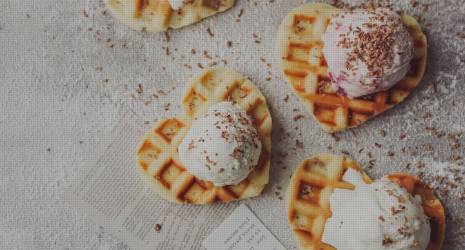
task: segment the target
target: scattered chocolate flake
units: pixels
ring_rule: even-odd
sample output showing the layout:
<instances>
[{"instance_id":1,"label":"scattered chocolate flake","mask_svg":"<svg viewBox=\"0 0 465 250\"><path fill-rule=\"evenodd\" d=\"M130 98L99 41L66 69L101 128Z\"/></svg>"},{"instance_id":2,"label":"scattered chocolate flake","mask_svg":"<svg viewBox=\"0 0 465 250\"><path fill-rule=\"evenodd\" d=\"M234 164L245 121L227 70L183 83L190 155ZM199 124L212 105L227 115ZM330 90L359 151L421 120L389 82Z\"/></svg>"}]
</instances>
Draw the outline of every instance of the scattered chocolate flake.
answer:
<instances>
[{"instance_id":1,"label":"scattered chocolate flake","mask_svg":"<svg viewBox=\"0 0 465 250\"><path fill-rule=\"evenodd\" d=\"M240 9L238 15L236 19L236 22L240 22L240 18L241 18L244 12L244 9Z\"/></svg>"},{"instance_id":2,"label":"scattered chocolate flake","mask_svg":"<svg viewBox=\"0 0 465 250\"><path fill-rule=\"evenodd\" d=\"M210 28L207 28L207 33L212 37L214 37L214 35Z\"/></svg>"},{"instance_id":3,"label":"scattered chocolate flake","mask_svg":"<svg viewBox=\"0 0 465 250\"><path fill-rule=\"evenodd\" d=\"M143 92L143 88L142 84L138 84L138 86L136 90L136 91L138 94L142 94Z\"/></svg>"},{"instance_id":4,"label":"scattered chocolate flake","mask_svg":"<svg viewBox=\"0 0 465 250\"><path fill-rule=\"evenodd\" d=\"M376 11L373 6L369 4L365 10L367 12L374 15L370 19L374 22L365 23L364 26L369 29L366 31L359 27L341 35L341 42L338 43L338 46L346 49L351 49L345 67L355 74L356 66L355 62L360 61L366 64L370 76L377 77L382 77L392 64L394 57L391 52L395 41L397 32L403 28L395 18L393 18L383 11Z\"/></svg>"},{"instance_id":5,"label":"scattered chocolate flake","mask_svg":"<svg viewBox=\"0 0 465 250\"><path fill-rule=\"evenodd\" d=\"M203 53L204 57L211 60L212 58L213 60L212 56L209 55L208 51L204 50Z\"/></svg>"},{"instance_id":6,"label":"scattered chocolate flake","mask_svg":"<svg viewBox=\"0 0 465 250\"><path fill-rule=\"evenodd\" d=\"M335 134L330 134L331 137L337 142L341 141L340 140L340 137Z\"/></svg>"},{"instance_id":7,"label":"scattered chocolate flake","mask_svg":"<svg viewBox=\"0 0 465 250\"><path fill-rule=\"evenodd\" d=\"M300 190L299 193L300 196L306 196L310 194L312 192L313 188L311 186L304 184Z\"/></svg>"},{"instance_id":8,"label":"scattered chocolate flake","mask_svg":"<svg viewBox=\"0 0 465 250\"><path fill-rule=\"evenodd\" d=\"M386 235L382 242L383 245L388 245L393 243L394 241L388 237Z\"/></svg>"},{"instance_id":9,"label":"scattered chocolate flake","mask_svg":"<svg viewBox=\"0 0 465 250\"><path fill-rule=\"evenodd\" d=\"M380 133L382 137L386 137L387 134L385 130L380 130Z\"/></svg>"},{"instance_id":10,"label":"scattered chocolate flake","mask_svg":"<svg viewBox=\"0 0 465 250\"><path fill-rule=\"evenodd\" d=\"M283 98L284 102L288 102L289 100L289 96L287 93L284 99Z\"/></svg>"},{"instance_id":11,"label":"scattered chocolate flake","mask_svg":"<svg viewBox=\"0 0 465 250\"><path fill-rule=\"evenodd\" d=\"M166 41L166 42L170 42L170 35L168 31L165 31L164 33Z\"/></svg>"},{"instance_id":12,"label":"scattered chocolate flake","mask_svg":"<svg viewBox=\"0 0 465 250\"><path fill-rule=\"evenodd\" d=\"M294 122L295 122L305 117L304 115L297 115L293 117Z\"/></svg>"},{"instance_id":13,"label":"scattered chocolate flake","mask_svg":"<svg viewBox=\"0 0 465 250\"><path fill-rule=\"evenodd\" d=\"M81 10L81 15L82 15L87 18L89 17L88 12L87 14L86 10Z\"/></svg>"},{"instance_id":14,"label":"scattered chocolate flake","mask_svg":"<svg viewBox=\"0 0 465 250\"><path fill-rule=\"evenodd\" d=\"M171 55L171 53L169 47L166 47L165 49L165 53L167 56Z\"/></svg>"},{"instance_id":15,"label":"scattered chocolate flake","mask_svg":"<svg viewBox=\"0 0 465 250\"><path fill-rule=\"evenodd\" d=\"M375 159L371 159L370 161L369 159L369 163L368 161L369 165L368 168L371 169L375 166L376 159L375 161Z\"/></svg>"}]
</instances>

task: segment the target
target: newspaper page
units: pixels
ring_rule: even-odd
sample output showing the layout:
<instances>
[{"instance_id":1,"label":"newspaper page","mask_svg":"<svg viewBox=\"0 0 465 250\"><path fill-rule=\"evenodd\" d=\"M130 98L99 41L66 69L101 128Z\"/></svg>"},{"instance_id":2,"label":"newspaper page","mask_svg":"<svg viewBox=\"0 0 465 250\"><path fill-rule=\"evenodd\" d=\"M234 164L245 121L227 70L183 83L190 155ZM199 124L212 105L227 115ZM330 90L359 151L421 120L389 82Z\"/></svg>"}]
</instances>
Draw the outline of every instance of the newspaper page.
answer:
<instances>
[{"instance_id":1,"label":"newspaper page","mask_svg":"<svg viewBox=\"0 0 465 250\"><path fill-rule=\"evenodd\" d=\"M216 250L220 249L231 250L285 250L284 246L276 238L243 202L239 207L210 234L205 240L203 244L208 250Z\"/></svg>"},{"instance_id":2,"label":"newspaper page","mask_svg":"<svg viewBox=\"0 0 465 250\"><path fill-rule=\"evenodd\" d=\"M67 190L65 198L72 207L76 207L96 222L104 227L106 231L114 235L126 243L132 249L204 249L202 243L206 236L237 207L238 203L220 204L215 204L207 206L179 205L164 201L155 194L144 183L137 172L135 154L138 143L145 131L143 120L131 113L126 115L120 123L112 132L111 137L115 139L108 146L91 171L82 175L75 184Z\"/></svg>"}]
</instances>

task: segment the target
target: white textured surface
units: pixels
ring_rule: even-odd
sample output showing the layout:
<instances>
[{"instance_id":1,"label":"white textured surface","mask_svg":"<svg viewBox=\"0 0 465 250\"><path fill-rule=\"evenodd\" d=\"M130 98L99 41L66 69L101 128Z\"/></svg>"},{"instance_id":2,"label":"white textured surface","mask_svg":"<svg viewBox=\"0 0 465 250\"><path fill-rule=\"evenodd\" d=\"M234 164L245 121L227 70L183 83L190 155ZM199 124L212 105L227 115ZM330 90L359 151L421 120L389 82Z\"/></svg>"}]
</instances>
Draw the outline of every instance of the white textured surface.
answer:
<instances>
[{"instance_id":1,"label":"white textured surface","mask_svg":"<svg viewBox=\"0 0 465 250\"><path fill-rule=\"evenodd\" d=\"M337 135L338 141L323 132L306 114L275 65L270 69L260 58L272 63L275 32L282 19L290 9L304 2L291 0L261 1L237 0L238 4L230 11L179 31L171 31L169 43L163 34L145 34L130 30L102 13L105 9L100 1L43 0L39 1L2 0L0 4L0 166L0 249L125 249L125 244L114 239L101 228L62 202L63 187L73 182L77 173L92 166L102 145L110 143L108 135L127 109L133 110L152 121L179 111L178 98L188 77L198 72L197 62L206 66L209 62L227 60L228 66L250 77L259 87L267 98L273 114L274 136L271 183L265 190L265 199L254 199L248 204L288 248L296 244L285 226L281 223L286 215L284 201L277 198L282 195L294 166L307 156L326 151L338 153L345 151L365 166L369 165L368 151L375 160L373 169L365 169L375 178L393 171L424 172L427 180L439 174L449 181L433 180L434 187L444 186L457 177L464 176L463 160L453 161L450 156L464 156L465 133L465 41L456 32L465 32L465 6L462 0L425 0L413 9L409 0L399 0L393 5L406 8L409 13L417 14L426 11L420 21L426 31L430 45L427 75L419 88L405 103L357 129ZM445 249L465 249L465 240L464 187L461 183L447 194L439 193L446 206L448 229ZM235 21L241 9L245 9L239 23ZM305 114L305 119L292 120L297 114ZM207 59L202 53L207 49L213 60ZM425 11L422 5L430 2L429 8ZM207 28L211 29L214 37L208 36ZM232 41L232 48L227 48L227 40ZM166 47L171 51L170 57L165 54ZM291 97L287 103L283 101L287 94ZM139 94L139 83L144 91ZM279 157L286 151L288 157ZM396 155L388 157L390 150ZM193 47L197 54L190 54ZM159 95L160 90L169 94ZM272 80L265 80L271 74ZM270 209L256 209L265 206Z\"/></svg>"}]
</instances>

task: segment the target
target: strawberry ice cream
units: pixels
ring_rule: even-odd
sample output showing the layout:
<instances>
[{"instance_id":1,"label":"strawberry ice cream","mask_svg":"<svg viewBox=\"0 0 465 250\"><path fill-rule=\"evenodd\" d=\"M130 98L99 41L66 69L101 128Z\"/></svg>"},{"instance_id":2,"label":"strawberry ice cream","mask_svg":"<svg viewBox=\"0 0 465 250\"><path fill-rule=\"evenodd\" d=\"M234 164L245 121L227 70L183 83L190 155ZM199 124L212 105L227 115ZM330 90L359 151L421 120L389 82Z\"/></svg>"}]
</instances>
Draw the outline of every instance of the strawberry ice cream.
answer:
<instances>
[{"instance_id":1,"label":"strawberry ice cream","mask_svg":"<svg viewBox=\"0 0 465 250\"><path fill-rule=\"evenodd\" d=\"M414 45L413 40L398 14L386 8L379 8L374 10L357 10L341 12L332 18L322 38L324 44L323 53L328 66L329 74L334 88L351 98L372 94L389 89L404 77L410 69L410 63L414 54Z\"/></svg>"}]
</instances>

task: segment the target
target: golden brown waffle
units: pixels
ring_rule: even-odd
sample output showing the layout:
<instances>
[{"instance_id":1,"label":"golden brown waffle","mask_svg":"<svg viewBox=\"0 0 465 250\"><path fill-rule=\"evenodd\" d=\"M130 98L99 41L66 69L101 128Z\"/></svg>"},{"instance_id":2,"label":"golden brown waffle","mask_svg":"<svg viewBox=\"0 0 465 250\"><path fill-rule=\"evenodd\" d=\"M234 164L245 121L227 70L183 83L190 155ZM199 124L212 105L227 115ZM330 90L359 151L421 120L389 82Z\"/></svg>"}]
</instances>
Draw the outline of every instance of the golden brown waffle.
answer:
<instances>
[{"instance_id":1,"label":"golden brown waffle","mask_svg":"<svg viewBox=\"0 0 465 250\"><path fill-rule=\"evenodd\" d=\"M321 154L308 159L302 162L295 171L292 177L287 191L288 209L288 220L295 236L298 240L301 249L310 249L315 250L330 249L334 250L335 248L321 241L325 224L327 219L331 217L331 213L329 199L335 188L350 189L354 189L353 185L342 180L343 175L348 168L351 168L361 172L365 183L371 183L372 182L369 176L364 173L358 163L344 156L340 156L328 154ZM414 177L406 174L393 174L388 177L402 186L409 192L414 195L419 195L422 197L425 214L431 218L431 238L427 250L438 250L441 248L445 232L445 227L444 210L440 202L434 195L431 189Z\"/></svg>"},{"instance_id":2,"label":"golden brown waffle","mask_svg":"<svg viewBox=\"0 0 465 250\"><path fill-rule=\"evenodd\" d=\"M106 0L107 6L118 19L131 28L139 31L156 32L166 31L169 28L177 29L197 22L205 18L227 10L234 5L235 0L193 0L186 4L179 10L173 10L167 0Z\"/></svg>"},{"instance_id":3,"label":"golden brown waffle","mask_svg":"<svg viewBox=\"0 0 465 250\"><path fill-rule=\"evenodd\" d=\"M402 15L402 19L414 39L415 49L414 58L411 62L411 69L405 77L389 90L358 98L350 99L343 95L336 93L332 88L328 73L327 65L322 53L323 43L321 38L326 29L332 15L341 10L327 4L317 3L309 3L294 9L283 21L278 32L277 49L282 71L295 92L324 130L331 133L355 127L401 102L415 89L420 82L425 72L427 53L427 43L426 38L416 20L408 15Z\"/></svg>"},{"instance_id":4,"label":"golden brown waffle","mask_svg":"<svg viewBox=\"0 0 465 250\"><path fill-rule=\"evenodd\" d=\"M167 200L178 203L207 204L217 201L224 202L248 198L260 195L269 178L271 144L271 130L272 122L265 98L254 84L239 73L223 68L205 70L200 76L194 78L188 85L185 96L182 101L186 113L185 117L175 117L158 122L152 130L148 131L141 143L137 152L138 164L140 172L159 195ZM187 172L180 162L177 148L187 133L194 117L201 115L212 105L223 101L232 101L244 108L254 121L254 125L259 133L262 147L259 163L246 179L234 186L216 187L210 182L200 180Z\"/></svg>"},{"instance_id":5,"label":"golden brown waffle","mask_svg":"<svg viewBox=\"0 0 465 250\"><path fill-rule=\"evenodd\" d=\"M394 173L388 176L390 180L397 183L404 188L413 195L421 195L423 203L422 205L425 213L430 219L431 229L430 241L427 250L440 250L442 246L445 236L445 212L443 207L441 203L438 199L434 194L431 188L417 178L408 174L402 173Z\"/></svg>"}]
</instances>

